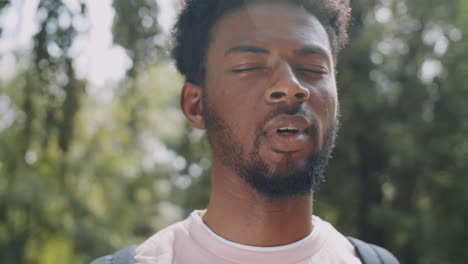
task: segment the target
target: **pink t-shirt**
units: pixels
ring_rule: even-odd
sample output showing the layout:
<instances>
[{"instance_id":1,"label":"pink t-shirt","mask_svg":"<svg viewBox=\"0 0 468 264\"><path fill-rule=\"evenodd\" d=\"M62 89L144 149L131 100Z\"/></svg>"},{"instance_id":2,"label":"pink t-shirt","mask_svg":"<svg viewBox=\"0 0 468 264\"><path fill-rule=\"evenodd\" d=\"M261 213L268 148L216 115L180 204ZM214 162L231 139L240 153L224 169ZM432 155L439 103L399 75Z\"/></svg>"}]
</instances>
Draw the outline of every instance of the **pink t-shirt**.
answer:
<instances>
[{"instance_id":1,"label":"pink t-shirt","mask_svg":"<svg viewBox=\"0 0 468 264\"><path fill-rule=\"evenodd\" d=\"M204 224L200 217L201 211L194 211L186 220L179 222L164 229L154 235L137 247L135 257L135 264L224 264L240 263L245 264L287 264L291 263L304 264L357 264L361 263L352 244L332 226L318 217L313 215L313 222L314 228L312 233L304 239L288 245L272 247L262 247L248 246L228 241L217 235Z\"/></svg>"}]
</instances>

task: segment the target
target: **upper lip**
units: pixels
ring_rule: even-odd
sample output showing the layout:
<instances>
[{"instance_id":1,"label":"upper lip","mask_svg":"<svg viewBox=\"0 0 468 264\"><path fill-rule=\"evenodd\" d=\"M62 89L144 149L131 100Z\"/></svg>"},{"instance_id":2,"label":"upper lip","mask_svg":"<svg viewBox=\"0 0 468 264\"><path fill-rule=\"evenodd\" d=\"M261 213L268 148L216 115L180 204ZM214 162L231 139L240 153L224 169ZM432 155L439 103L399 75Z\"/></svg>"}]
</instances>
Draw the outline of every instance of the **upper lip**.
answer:
<instances>
[{"instance_id":1,"label":"upper lip","mask_svg":"<svg viewBox=\"0 0 468 264\"><path fill-rule=\"evenodd\" d=\"M299 130L296 132L301 133L307 133L309 129L311 126L310 122L303 116L301 115L291 115L283 114L274 118L267 122L265 129L266 133L276 133L278 129L290 129Z\"/></svg>"}]
</instances>

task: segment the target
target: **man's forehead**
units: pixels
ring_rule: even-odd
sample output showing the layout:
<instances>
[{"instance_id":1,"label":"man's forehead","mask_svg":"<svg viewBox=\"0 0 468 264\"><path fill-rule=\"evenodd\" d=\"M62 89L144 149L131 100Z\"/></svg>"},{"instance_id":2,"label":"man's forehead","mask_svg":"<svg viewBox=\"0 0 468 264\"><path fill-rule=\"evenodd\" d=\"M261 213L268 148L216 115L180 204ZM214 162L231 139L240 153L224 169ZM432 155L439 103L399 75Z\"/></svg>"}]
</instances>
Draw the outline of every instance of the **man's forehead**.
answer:
<instances>
[{"instance_id":1,"label":"man's forehead","mask_svg":"<svg viewBox=\"0 0 468 264\"><path fill-rule=\"evenodd\" d=\"M268 53L270 50L261 43L281 42L285 43L294 41L300 45L294 48L296 55L321 54L331 58L331 50L327 33L325 29L315 16L303 9L294 5L281 3L272 5L267 5L261 2L247 5L247 6L233 11L220 18L213 32L212 42L223 42L223 55L227 55L235 52Z\"/></svg>"}]
</instances>

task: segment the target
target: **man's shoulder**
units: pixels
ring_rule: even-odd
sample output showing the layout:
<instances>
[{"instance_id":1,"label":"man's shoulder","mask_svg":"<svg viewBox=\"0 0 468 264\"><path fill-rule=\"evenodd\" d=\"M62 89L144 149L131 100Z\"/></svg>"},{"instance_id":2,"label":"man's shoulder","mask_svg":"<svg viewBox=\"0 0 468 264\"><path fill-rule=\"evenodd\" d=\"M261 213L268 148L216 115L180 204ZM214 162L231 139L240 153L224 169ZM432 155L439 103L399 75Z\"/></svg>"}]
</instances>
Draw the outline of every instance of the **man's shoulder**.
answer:
<instances>
[{"instance_id":1,"label":"man's shoulder","mask_svg":"<svg viewBox=\"0 0 468 264\"><path fill-rule=\"evenodd\" d=\"M154 258L159 259L157 260L164 259L172 252L176 237L180 237L186 235L188 235L187 224L188 219L175 223L157 232L142 243L138 245L134 245L120 250L110 255L101 257L91 262L91 264L120 264L147 263ZM139 260L143 258L143 262Z\"/></svg>"},{"instance_id":2,"label":"man's shoulder","mask_svg":"<svg viewBox=\"0 0 468 264\"><path fill-rule=\"evenodd\" d=\"M315 238L313 242L314 246L310 248L321 248L315 255L316 258L323 259L332 259L336 262L341 263L360 263L358 255L353 244L340 232L330 223L322 219L318 216L313 215L313 221Z\"/></svg>"},{"instance_id":3,"label":"man's shoulder","mask_svg":"<svg viewBox=\"0 0 468 264\"><path fill-rule=\"evenodd\" d=\"M360 259L363 264L372 263L394 264L398 264L399 262L391 252L386 249L374 244L364 242L364 241L348 236L344 236L329 223L314 215L314 221L320 224L322 233L327 237L327 247L329 248L323 251L328 251L332 250L333 254L337 254L345 256L351 252L353 252L354 257Z\"/></svg>"},{"instance_id":4,"label":"man's shoulder","mask_svg":"<svg viewBox=\"0 0 468 264\"><path fill-rule=\"evenodd\" d=\"M187 224L188 219L177 222L159 231L147 239L136 248L135 253L137 255L146 255L146 253L150 253L152 255L157 255L164 254L171 250L178 237L185 236L189 235Z\"/></svg>"}]
</instances>

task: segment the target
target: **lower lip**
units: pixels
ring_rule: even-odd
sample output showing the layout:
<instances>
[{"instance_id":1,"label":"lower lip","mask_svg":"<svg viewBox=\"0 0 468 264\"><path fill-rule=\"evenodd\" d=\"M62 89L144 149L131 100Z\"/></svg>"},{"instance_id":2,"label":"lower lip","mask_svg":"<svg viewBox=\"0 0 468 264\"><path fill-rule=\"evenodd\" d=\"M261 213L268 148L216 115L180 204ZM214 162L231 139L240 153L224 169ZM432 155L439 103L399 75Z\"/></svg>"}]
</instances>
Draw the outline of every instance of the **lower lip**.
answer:
<instances>
[{"instance_id":1,"label":"lower lip","mask_svg":"<svg viewBox=\"0 0 468 264\"><path fill-rule=\"evenodd\" d=\"M303 133L288 134L286 133L283 134L275 132L267 135L267 140L273 150L277 152L290 153L297 152L305 148L308 142L309 137L307 134Z\"/></svg>"}]
</instances>

